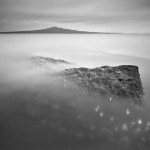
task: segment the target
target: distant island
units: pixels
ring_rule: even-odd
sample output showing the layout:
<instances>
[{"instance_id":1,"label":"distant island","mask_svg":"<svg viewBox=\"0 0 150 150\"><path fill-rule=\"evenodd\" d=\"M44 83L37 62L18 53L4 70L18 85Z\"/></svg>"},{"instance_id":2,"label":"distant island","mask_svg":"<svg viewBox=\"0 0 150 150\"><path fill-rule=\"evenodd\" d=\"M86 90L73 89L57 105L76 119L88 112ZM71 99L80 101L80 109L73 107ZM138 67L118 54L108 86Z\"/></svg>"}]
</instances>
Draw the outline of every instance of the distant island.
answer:
<instances>
[{"instance_id":1,"label":"distant island","mask_svg":"<svg viewBox=\"0 0 150 150\"><path fill-rule=\"evenodd\" d=\"M101 32L95 32L81 31L68 29L56 27L52 27L50 28L42 29L38 30L34 30L22 31L14 31L4 32L0 32L0 34L120 34L122 33L117 33Z\"/></svg>"}]
</instances>

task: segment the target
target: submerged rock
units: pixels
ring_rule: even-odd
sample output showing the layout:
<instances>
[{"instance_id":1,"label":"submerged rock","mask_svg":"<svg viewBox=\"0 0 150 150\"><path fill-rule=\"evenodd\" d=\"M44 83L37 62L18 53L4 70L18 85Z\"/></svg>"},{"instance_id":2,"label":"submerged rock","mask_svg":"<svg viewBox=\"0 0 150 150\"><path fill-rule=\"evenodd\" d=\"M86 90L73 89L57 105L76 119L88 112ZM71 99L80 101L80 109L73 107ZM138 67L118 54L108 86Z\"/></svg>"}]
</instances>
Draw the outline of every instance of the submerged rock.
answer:
<instances>
[{"instance_id":1,"label":"submerged rock","mask_svg":"<svg viewBox=\"0 0 150 150\"><path fill-rule=\"evenodd\" d=\"M90 92L94 92L98 93L102 95L109 95L116 96L124 98L133 98L137 100L137 101L142 100L143 96L143 90L142 83L140 77L139 71L137 66L127 65L122 65L115 67L105 66L92 69L86 68L78 68L66 69L64 72L65 76L69 79L70 79L74 81L81 86L85 88Z\"/></svg>"}]
</instances>

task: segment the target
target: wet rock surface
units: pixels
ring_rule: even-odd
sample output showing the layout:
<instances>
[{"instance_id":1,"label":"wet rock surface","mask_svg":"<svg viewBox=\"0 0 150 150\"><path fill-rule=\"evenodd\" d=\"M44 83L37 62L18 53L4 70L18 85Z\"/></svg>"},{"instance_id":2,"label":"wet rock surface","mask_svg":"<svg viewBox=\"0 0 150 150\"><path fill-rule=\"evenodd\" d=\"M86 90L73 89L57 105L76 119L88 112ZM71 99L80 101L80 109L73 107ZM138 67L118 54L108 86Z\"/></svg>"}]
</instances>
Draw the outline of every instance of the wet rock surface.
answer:
<instances>
[{"instance_id":1,"label":"wet rock surface","mask_svg":"<svg viewBox=\"0 0 150 150\"><path fill-rule=\"evenodd\" d=\"M55 59L48 57L37 56L33 56L28 58L31 62L50 70L59 76L64 76L65 80L69 80L75 82L80 87L84 88L85 92L89 94L99 94L104 96L108 96L111 100L113 96L116 96L120 98L130 98L136 102L142 102L144 93L143 90L142 83L140 78L139 69L137 66L129 65L122 65L114 67L106 66L99 67L90 69L91 68L82 68L84 67L77 68L67 67L72 63L59 59ZM60 69L59 70L57 65L66 65L62 68ZM65 69L68 68L70 69Z\"/></svg>"},{"instance_id":2,"label":"wet rock surface","mask_svg":"<svg viewBox=\"0 0 150 150\"><path fill-rule=\"evenodd\" d=\"M139 71L137 66L127 65L122 65L120 66L114 67L106 66L98 67L93 69L85 68L78 68L66 69L64 72L65 76L69 79L74 81L81 86L85 88L90 92L94 92L98 93L102 95L112 96L116 96L124 98L133 98L137 101L141 101L143 97L143 90L142 83L140 77Z\"/></svg>"}]
</instances>

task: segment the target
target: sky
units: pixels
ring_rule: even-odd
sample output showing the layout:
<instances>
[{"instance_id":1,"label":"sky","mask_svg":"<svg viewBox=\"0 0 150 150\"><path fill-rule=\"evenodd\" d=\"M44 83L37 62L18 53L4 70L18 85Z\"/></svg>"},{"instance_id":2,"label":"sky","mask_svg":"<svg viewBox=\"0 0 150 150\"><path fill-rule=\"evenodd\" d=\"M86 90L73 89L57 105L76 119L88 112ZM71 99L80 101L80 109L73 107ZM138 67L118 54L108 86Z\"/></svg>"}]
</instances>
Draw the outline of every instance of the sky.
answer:
<instances>
[{"instance_id":1,"label":"sky","mask_svg":"<svg viewBox=\"0 0 150 150\"><path fill-rule=\"evenodd\" d=\"M0 31L11 31L26 30L39 29L46 28L54 26L66 28L73 29L88 31L111 32L127 32L150 33L150 0L0 0Z\"/></svg>"}]
</instances>

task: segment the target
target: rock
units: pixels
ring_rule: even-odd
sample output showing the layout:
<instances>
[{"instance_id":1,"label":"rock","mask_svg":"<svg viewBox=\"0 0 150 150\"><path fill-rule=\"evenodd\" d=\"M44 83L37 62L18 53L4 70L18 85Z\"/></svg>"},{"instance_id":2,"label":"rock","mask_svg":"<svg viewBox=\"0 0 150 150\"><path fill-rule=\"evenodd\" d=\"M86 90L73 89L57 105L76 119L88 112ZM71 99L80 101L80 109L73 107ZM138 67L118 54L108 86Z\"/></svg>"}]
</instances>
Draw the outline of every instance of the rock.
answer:
<instances>
[{"instance_id":1,"label":"rock","mask_svg":"<svg viewBox=\"0 0 150 150\"><path fill-rule=\"evenodd\" d=\"M66 66L72 64L63 60L46 57L37 56L33 56L28 58L30 61L47 69L51 69L52 72L57 73L57 75L62 75L68 80L70 80L76 83L80 86L84 88L86 92L90 93L89 94L94 92L95 93L102 95L108 96L111 102L113 96L115 96L123 98L130 98L135 100L136 101L141 102L143 99L143 90L142 83L140 77L139 71L137 66L127 65L123 65L115 67L105 66L95 68L91 69L87 68L71 68L70 70L71 65L70 67ZM63 65L65 66L60 69L57 68L61 66L57 66L59 65ZM58 72L54 71L58 69ZM68 67L70 69L65 69Z\"/></svg>"},{"instance_id":2,"label":"rock","mask_svg":"<svg viewBox=\"0 0 150 150\"><path fill-rule=\"evenodd\" d=\"M92 69L86 68L77 68L67 69L64 71L64 75L69 79L73 80L74 81L81 86L85 88L90 92L94 92L98 93L102 95L109 95L125 98L133 98L137 101L142 100L143 96L143 90L142 83L140 77L139 71L137 66L127 65L122 65L116 67L104 66Z\"/></svg>"}]
</instances>

